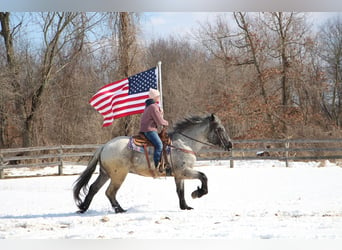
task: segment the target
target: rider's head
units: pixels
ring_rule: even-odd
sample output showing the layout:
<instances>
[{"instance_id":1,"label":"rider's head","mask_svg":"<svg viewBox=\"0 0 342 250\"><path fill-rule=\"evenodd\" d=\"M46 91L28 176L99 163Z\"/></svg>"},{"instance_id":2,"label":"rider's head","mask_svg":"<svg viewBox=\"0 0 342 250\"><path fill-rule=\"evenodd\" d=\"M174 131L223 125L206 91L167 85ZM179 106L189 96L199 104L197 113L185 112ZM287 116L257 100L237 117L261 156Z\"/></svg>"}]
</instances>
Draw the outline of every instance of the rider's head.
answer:
<instances>
[{"instance_id":1,"label":"rider's head","mask_svg":"<svg viewBox=\"0 0 342 250\"><path fill-rule=\"evenodd\" d=\"M149 97L154 100L154 101L159 102L160 98L160 92L158 90L150 88L149 93Z\"/></svg>"}]
</instances>

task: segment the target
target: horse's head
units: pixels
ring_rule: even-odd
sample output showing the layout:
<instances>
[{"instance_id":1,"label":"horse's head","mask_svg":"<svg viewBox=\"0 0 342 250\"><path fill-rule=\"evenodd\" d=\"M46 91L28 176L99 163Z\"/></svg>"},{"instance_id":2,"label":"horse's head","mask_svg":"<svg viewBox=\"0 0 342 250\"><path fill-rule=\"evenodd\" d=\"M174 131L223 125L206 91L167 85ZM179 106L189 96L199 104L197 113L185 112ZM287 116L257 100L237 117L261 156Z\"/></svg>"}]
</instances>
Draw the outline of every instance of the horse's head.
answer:
<instances>
[{"instance_id":1,"label":"horse's head","mask_svg":"<svg viewBox=\"0 0 342 250\"><path fill-rule=\"evenodd\" d=\"M212 115L205 117L194 116L187 118L183 121L178 123L175 125L173 133L170 134L172 138L174 134L180 134L183 138L185 140L195 141L202 146L205 145L214 145L222 147L225 151L230 151L232 147L231 141L225 129L220 120L216 115L212 114ZM207 144L207 142L211 144Z\"/></svg>"},{"instance_id":2,"label":"horse's head","mask_svg":"<svg viewBox=\"0 0 342 250\"><path fill-rule=\"evenodd\" d=\"M230 151L232 147L232 144L230 138L221 122L221 121L216 115L212 114L209 118L209 126L208 141L213 144L222 147L225 151Z\"/></svg>"}]
</instances>

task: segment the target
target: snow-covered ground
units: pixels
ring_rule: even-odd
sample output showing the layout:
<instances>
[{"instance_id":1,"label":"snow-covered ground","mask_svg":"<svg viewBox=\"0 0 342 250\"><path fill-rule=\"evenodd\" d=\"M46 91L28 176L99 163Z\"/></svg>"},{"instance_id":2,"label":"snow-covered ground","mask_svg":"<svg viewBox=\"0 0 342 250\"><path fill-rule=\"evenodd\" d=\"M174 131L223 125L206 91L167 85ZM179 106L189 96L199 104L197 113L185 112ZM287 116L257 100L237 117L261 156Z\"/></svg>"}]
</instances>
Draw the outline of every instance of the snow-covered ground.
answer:
<instances>
[{"instance_id":1,"label":"snow-covered ground","mask_svg":"<svg viewBox=\"0 0 342 250\"><path fill-rule=\"evenodd\" d=\"M193 200L190 194L200 183L196 180L187 180L185 185L187 203L195 209L186 212L179 209L173 178L165 178L155 179L129 174L118 194L118 200L124 209L129 209L125 214L115 214L112 210L110 204L105 195L106 184L95 197L88 211L84 214L77 214L72 195L72 186L78 175L6 179L0 180L0 239L108 239L238 239L342 239L342 168L330 162L320 163L313 162L301 163L290 163L290 168L286 168L282 161L235 161L235 168L229 168L229 161L198 162L196 168L206 174L208 178L209 194L201 198ZM84 166L67 166L64 173L73 173L83 171ZM20 175L25 169L11 170L7 175ZM56 168L46 168L44 173L56 172Z\"/></svg>"}]
</instances>

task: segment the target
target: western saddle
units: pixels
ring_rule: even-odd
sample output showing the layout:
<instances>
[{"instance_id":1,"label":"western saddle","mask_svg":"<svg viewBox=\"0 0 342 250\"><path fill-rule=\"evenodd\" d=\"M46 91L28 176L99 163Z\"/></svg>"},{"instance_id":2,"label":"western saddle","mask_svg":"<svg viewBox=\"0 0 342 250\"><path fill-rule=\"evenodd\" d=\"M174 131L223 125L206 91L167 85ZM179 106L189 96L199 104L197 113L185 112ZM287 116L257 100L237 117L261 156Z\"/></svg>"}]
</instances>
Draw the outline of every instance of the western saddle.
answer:
<instances>
[{"instance_id":1,"label":"western saddle","mask_svg":"<svg viewBox=\"0 0 342 250\"><path fill-rule=\"evenodd\" d=\"M171 176L171 166L168 160L167 155L166 148L171 145L171 140L169 136L168 137L167 129L164 127L159 134L158 134L163 144L163 147L161 161L158 167L159 172L161 173L165 170L167 176ZM135 145L139 146L144 148L145 155L149 169L151 169L151 164L148 156L148 152L147 147L154 147L154 146L145 136L141 131L138 135L134 135L133 137L133 141Z\"/></svg>"}]
</instances>

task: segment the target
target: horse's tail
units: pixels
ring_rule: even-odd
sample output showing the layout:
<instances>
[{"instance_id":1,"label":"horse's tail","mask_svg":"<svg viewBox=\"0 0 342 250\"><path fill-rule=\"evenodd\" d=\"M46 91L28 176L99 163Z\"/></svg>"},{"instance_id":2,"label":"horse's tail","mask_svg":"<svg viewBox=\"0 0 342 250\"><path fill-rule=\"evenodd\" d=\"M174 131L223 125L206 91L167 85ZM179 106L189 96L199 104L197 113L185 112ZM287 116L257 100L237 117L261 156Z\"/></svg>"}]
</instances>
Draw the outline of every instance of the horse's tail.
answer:
<instances>
[{"instance_id":1,"label":"horse's tail","mask_svg":"<svg viewBox=\"0 0 342 250\"><path fill-rule=\"evenodd\" d=\"M102 146L97 149L97 150L90 161L89 162L86 169L83 171L79 177L75 182L73 190L73 196L77 206L80 208L81 204L82 204L81 193L81 189L84 196L88 191L88 185L87 185L90 179L96 168L101 153L103 148L103 146Z\"/></svg>"}]
</instances>

